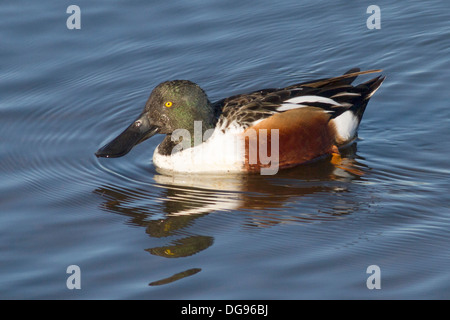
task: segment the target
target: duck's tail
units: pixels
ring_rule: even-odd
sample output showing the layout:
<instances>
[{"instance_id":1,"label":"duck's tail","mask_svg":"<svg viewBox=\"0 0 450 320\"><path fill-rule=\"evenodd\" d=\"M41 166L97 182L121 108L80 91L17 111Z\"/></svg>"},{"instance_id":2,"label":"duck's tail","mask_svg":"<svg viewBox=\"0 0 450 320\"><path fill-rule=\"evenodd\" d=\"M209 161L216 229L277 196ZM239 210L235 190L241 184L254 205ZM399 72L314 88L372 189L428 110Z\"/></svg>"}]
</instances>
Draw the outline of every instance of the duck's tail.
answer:
<instances>
[{"instance_id":1,"label":"duck's tail","mask_svg":"<svg viewBox=\"0 0 450 320\"><path fill-rule=\"evenodd\" d=\"M361 98L362 98L360 103L356 103L349 109L358 117L359 123L362 118L369 100L375 93L378 90L385 79L385 76L380 75L372 79L360 84L355 87L359 91L361 92Z\"/></svg>"},{"instance_id":2,"label":"duck's tail","mask_svg":"<svg viewBox=\"0 0 450 320\"><path fill-rule=\"evenodd\" d=\"M337 90L341 92L336 94L332 98L337 102L350 107L342 113L336 113L333 120L337 133L338 141L341 145L353 140L356 136L357 130L361 121L367 105L370 99L379 88L384 81L385 77L381 75L355 86L350 85L358 75L380 72L382 70L372 70L360 72L359 68L354 68L345 73L343 76L329 79L321 80L321 83L315 82L311 84L325 91L332 91Z\"/></svg>"}]
</instances>

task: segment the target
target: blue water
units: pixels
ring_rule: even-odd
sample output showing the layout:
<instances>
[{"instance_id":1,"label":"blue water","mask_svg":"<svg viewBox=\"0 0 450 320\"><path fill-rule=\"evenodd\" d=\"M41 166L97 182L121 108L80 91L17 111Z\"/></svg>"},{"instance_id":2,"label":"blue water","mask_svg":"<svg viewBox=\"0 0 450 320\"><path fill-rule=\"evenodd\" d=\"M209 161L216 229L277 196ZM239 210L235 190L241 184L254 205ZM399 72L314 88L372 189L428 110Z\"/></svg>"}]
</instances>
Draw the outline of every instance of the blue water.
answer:
<instances>
[{"instance_id":1,"label":"blue water","mask_svg":"<svg viewBox=\"0 0 450 320\"><path fill-rule=\"evenodd\" d=\"M356 1L192 1L16 1L2 0L0 10L0 299L450 299L449 203L450 97L450 11L447 1L370 2ZM139 145L126 157L115 159L96 159L94 152L123 129L140 113L151 90L160 82L173 79L189 79L203 87L212 101L235 94L270 87L280 87L307 80L339 75L351 68L382 69L387 79L370 101L360 128L358 142L343 152L343 166L338 166L325 159L271 176L227 177L165 176L157 173L150 158L163 137L155 137ZM66 28L67 6L74 4L81 8L81 30ZM367 6L374 4L381 8L381 29L367 29ZM81 289L68 290L66 283L69 265L79 265L81 272ZM373 264L380 267L381 289L368 289L366 269Z\"/></svg>"}]
</instances>

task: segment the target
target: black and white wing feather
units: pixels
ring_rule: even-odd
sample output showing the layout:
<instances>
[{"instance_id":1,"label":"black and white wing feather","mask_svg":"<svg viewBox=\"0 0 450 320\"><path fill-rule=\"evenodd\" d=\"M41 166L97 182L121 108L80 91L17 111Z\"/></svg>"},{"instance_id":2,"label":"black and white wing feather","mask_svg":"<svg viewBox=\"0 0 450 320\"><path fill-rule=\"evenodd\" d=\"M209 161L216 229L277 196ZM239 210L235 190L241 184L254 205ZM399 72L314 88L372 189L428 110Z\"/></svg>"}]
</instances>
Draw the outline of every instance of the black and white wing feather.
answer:
<instances>
[{"instance_id":1,"label":"black and white wing feather","mask_svg":"<svg viewBox=\"0 0 450 320\"><path fill-rule=\"evenodd\" d=\"M218 121L217 127L224 131L232 127L237 127L244 129L252 126L261 121L270 117L274 114L305 107L314 107L319 108L330 114L330 119L335 118L350 110L358 120L358 124L361 119L368 101L382 83L384 77L379 76L364 83L355 86L351 85L358 75L379 72L382 70L373 70L360 72L359 69L352 69L340 77L316 80L311 82L304 82L280 89L265 89L246 94L237 95L218 101L214 105L220 114Z\"/></svg>"}]
</instances>

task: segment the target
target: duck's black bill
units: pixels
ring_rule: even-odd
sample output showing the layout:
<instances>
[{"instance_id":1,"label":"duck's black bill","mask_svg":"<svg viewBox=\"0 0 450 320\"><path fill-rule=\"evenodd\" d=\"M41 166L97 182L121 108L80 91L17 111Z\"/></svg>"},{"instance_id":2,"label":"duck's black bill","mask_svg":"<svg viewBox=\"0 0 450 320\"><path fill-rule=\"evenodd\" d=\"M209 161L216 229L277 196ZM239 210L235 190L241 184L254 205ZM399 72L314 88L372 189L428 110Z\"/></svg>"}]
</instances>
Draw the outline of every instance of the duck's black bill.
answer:
<instances>
[{"instance_id":1,"label":"duck's black bill","mask_svg":"<svg viewBox=\"0 0 450 320\"><path fill-rule=\"evenodd\" d=\"M113 140L98 150L95 154L98 157L114 158L123 156L127 154L134 146L156 134L159 130L159 127L150 124L146 117L142 116L139 118L118 136Z\"/></svg>"}]
</instances>

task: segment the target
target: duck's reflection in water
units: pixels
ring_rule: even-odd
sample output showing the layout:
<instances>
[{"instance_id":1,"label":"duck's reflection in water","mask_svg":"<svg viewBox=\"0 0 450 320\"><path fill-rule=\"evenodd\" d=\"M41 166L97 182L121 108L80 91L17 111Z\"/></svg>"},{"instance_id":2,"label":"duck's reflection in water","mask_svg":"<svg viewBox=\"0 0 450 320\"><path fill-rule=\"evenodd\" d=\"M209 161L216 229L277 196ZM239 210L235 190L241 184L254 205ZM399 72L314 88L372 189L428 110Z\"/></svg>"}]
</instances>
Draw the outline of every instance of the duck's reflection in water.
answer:
<instances>
[{"instance_id":1,"label":"duck's reflection in water","mask_svg":"<svg viewBox=\"0 0 450 320\"><path fill-rule=\"evenodd\" d=\"M181 279L195 274L201 271L201 269L199 268L193 268L178 273L166 278L156 281L149 283L149 286L155 286L167 284Z\"/></svg>"},{"instance_id":2,"label":"duck's reflection in water","mask_svg":"<svg viewBox=\"0 0 450 320\"><path fill-rule=\"evenodd\" d=\"M343 198L335 195L349 192L350 182L357 180L370 170L357 160L355 154L356 144L342 152L341 158L329 158L281 172L274 176L248 175L176 175L156 174L152 177L156 183L142 184L137 187L108 185L97 188L94 192L104 197L103 209L129 217L131 224L144 227L148 236L156 238L171 237L169 243L163 246L146 249L151 254L168 258L178 258L190 256L211 247L214 241L213 236L189 233L189 228L195 221L213 212L246 212L242 227L268 227L281 223L304 222L337 219L353 212L358 209L359 204L350 197ZM154 285L167 283L197 273L200 269L193 269L176 274L169 278L150 283ZM316 196L317 200L312 203L301 198ZM304 203L309 203L309 207L302 213ZM173 241L172 236L183 236ZM291 206L295 202L295 209Z\"/></svg>"}]
</instances>

